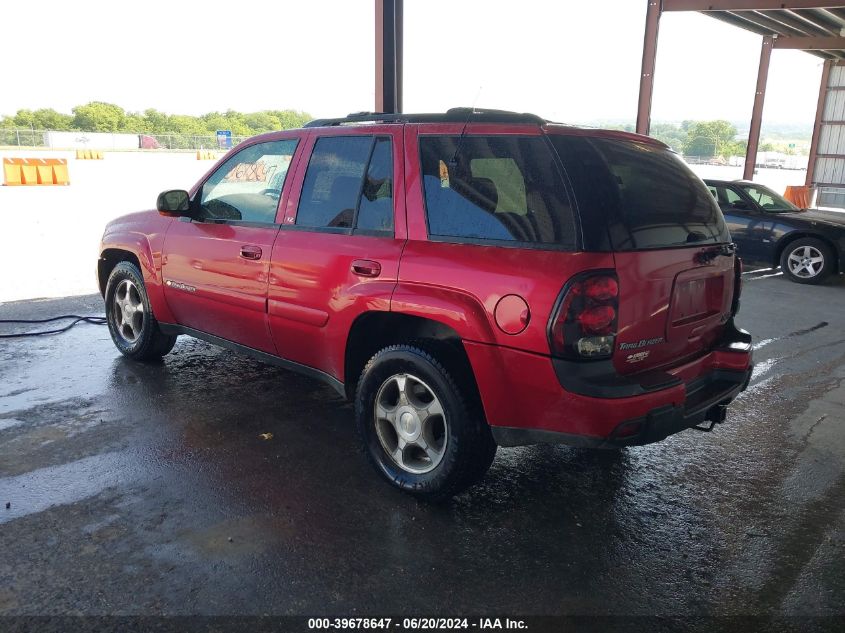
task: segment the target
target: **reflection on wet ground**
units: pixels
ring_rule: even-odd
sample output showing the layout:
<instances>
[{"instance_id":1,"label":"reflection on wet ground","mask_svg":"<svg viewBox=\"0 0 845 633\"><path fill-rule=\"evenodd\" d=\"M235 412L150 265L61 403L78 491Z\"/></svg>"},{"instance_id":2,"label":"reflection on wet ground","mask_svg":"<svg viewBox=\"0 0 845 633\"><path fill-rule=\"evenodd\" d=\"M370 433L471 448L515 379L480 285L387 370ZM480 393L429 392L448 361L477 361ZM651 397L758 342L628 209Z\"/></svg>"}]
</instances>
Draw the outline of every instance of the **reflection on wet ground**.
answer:
<instances>
[{"instance_id":1,"label":"reflection on wet ground","mask_svg":"<svg viewBox=\"0 0 845 633\"><path fill-rule=\"evenodd\" d=\"M354 613L478 613L491 611L530 614L845 614L845 468L845 283L839 280L820 288L800 286L775 276L746 285L741 322L755 334L758 367L749 390L731 407L727 422L711 433L684 432L660 444L613 453L543 446L500 450L489 474L478 487L442 506L423 505L381 483L358 450L349 405L321 384L185 337L162 364L139 365L120 358L102 327L78 326L65 335L0 343L0 613L179 614ZM96 297L1 305L0 318L11 318L99 310Z\"/></svg>"}]
</instances>

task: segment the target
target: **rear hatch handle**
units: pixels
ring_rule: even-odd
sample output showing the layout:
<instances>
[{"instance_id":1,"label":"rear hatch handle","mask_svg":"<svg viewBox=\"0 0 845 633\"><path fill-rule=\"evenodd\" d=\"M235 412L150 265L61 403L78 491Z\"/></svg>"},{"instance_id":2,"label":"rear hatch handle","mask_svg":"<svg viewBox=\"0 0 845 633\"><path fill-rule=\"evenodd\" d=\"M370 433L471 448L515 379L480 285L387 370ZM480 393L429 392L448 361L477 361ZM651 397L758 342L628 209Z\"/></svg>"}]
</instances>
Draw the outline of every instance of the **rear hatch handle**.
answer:
<instances>
[{"instance_id":1,"label":"rear hatch handle","mask_svg":"<svg viewBox=\"0 0 845 633\"><path fill-rule=\"evenodd\" d=\"M696 255L696 259L699 263L706 264L710 263L718 257L722 256L733 257L737 251L737 247L735 243L728 243L724 244L721 244L713 248L707 249L702 251Z\"/></svg>"}]
</instances>

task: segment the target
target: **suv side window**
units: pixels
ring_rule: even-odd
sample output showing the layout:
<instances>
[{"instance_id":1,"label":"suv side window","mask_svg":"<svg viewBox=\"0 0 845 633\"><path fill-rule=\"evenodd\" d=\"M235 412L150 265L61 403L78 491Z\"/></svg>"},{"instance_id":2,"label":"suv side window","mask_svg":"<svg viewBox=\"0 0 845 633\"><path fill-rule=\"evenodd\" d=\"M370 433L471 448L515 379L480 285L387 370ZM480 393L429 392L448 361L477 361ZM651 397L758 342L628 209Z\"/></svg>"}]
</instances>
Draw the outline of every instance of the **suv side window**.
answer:
<instances>
[{"instance_id":1,"label":"suv side window","mask_svg":"<svg viewBox=\"0 0 845 633\"><path fill-rule=\"evenodd\" d=\"M728 204L731 205L738 201L743 201L742 197L738 193L732 189L727 186L724 190L725 194L725 198Z\"/></svg>"},{"instance_id":2,"label":"suv side window","mask_svg":"<svg viewBox=\"0 0 845 633\"><path fill-rule=\"evenodd\" d=\"M298 142L295 138L256 144L234 154L215 171L204 184L200 192L198 220L226 220L273 224L275 220L278 204L293 154Z\"/></svg>"},{"instance_id":3,"label":"suv side window","mask_svg":"<svg viewBox=\"0 0 845 633\"><path fill-rule=\"evenodd\" d=\"M744 186L743 189L763 210L775 209L776 210L783 209L784 205L778 203L772 195L765 191L752 186Z\"/></svg>"},{"instance_id":4,"label":"suv side window","mask_svg":"<svg viewBox=\"0 0 845 633\"><path fill-rule=\"evenodd\" d=\"M296 217L296 226L323 229L344 229L348 231L354 228L366 232L393 232L393 198L392 153L391 140L385 137L355 136L319 137L314 147L306 173Z\"/></svg>"},{"instance_id":5,"label":"suv side window","mask_svg":"<svg viewBox=\"0 0 845 633\"><path fill-rule=\"evenodd\" d=\"M731 207L736 201L740 201L742 200L741 196L729 187L721 186L708 185L708 188L714 198L721 207Z\"/></svg>"},{"instance_id":6,"label":"suv side window","mask_svg":"<svg viewBox=\"0 0 845 633\"><path fill-rule=\"evenodd\" d=\"M386 137L376 138L361 196L357 215L356 230L365 231L388 231L392 233L394 213L393 202L393 159L391 139Z\"/></svg>"},{"instance_id":7,"label":"suv side window","mask_svg":"<svg viewBox=\"0 0 845 633\"><path fill-rule=\"evenodd\" d=\"M572 209L552 151L544 138L538 137L501 136L420 136L421 159L429 235L452 241L490 241L503 244L541 246L571 249L576 246L576 230Z\"/></svg>"}]
</instances>

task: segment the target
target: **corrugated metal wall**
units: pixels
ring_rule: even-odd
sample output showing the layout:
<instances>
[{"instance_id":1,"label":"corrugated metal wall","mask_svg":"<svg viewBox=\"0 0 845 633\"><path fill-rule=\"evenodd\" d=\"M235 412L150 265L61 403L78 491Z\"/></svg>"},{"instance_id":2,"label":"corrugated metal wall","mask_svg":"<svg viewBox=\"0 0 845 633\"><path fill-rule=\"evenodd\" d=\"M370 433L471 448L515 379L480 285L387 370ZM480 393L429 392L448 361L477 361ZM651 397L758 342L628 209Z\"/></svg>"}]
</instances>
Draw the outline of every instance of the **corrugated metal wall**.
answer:
<instances>
[{"instance_id":1,"label":"corrugated metal wall","mask_svg":"<svg viewBox=\"0 0 845 633\"><path fill-rule=\"evenodd\" d=\"M830 72L819 137L818 156L813 177L814 184L818 183L823 185L819 189L817 205L822 206L845 207L845 66L834 65Z\"/></svg>"}]
</instances>

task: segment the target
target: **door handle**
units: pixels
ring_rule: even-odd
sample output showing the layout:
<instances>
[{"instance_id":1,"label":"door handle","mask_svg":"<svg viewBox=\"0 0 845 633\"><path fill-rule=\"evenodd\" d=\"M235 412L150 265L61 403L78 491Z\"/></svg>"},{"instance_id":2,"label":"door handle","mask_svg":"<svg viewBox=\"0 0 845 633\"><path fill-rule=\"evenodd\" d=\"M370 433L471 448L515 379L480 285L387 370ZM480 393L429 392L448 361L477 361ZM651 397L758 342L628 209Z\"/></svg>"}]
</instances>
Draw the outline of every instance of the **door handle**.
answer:
<instances>
[{"instance_id":1,"label":"door handle","mask_svg":"<svg viewBox=\"0 0 845 633\"><path fill-rule=\"evenodd\" d=\"M257 246L246 245L241 247L240 252L240 256L245 259L252 260L260 260L262 256L262 249Z\"/></svg>"},{"instance_id":2,"label":"door handle","mask_svg":"<svg viewBox=\"0 0 845 633\"><path fill-rule=\"evenodd\" d=\"M380 275L381 271L381 264L378 262L370 260L361 260L353 260L351 267L352 272L356 275L364 277L376 277Z\"/></svg>"}]
</instances>

